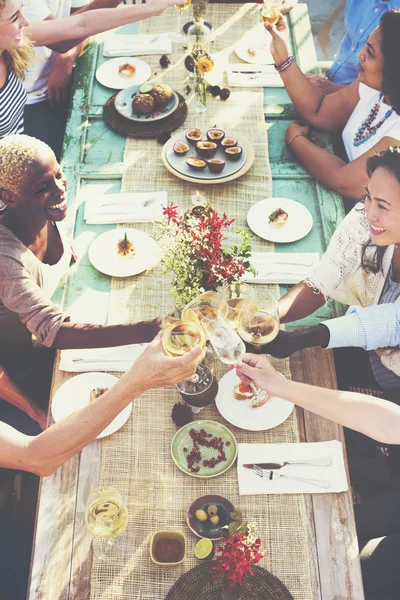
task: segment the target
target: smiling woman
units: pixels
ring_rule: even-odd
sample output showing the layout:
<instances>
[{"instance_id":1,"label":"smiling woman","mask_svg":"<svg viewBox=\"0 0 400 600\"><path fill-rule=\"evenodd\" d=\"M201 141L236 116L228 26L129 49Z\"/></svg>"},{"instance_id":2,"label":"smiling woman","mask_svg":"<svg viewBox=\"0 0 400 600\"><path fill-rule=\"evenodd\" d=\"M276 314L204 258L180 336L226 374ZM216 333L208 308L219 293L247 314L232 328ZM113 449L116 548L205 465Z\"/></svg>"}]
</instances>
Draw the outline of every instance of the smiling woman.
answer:
<instances>
[{"instance_id":1,"label":"smiling woman","mask_svg":"<svg viewBox=\"0 0 400 600\"><path fill-rule=\"evenodd\" d=\"M0 361L6 365L11 374L15 375L14 367L20 364L24 356L24 376L29 372L32 354L32 336L42 346L53 348L82 348L105 347L151 341L159 330L159 319L124 325L107 326L70 323L61 309L51 301L51 297L68 268L72 255L71 249L61 224L67 213L67 182L52 150L43 142L24 135L12 135L0 141L0 199L7 207L0 226Z\"/></svg>"}]
</instances>

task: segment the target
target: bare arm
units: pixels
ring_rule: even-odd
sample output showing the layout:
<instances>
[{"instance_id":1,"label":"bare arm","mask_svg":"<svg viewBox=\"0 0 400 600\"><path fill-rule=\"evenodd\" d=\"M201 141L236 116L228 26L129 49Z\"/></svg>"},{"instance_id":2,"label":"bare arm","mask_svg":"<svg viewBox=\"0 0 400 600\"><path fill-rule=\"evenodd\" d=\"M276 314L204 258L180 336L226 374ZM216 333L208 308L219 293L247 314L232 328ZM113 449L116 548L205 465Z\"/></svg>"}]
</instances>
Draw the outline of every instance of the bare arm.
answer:
<instances>
[{"instance_id":1,"label":"bare arm","mask_svg":"<svg viewBox=\"0 0 400 600\"><path fill-rule=\"evenodd\" d=\"M99 33L124 25L162 14L163 11L173 4L183 4L185 0L155 0L150 4L124 6L117 8L105 8L77 14L61 19L38 21L32 21L27 28L27 32L35 44L39 46L46 46L58 52L64 53L90 36Z\"/></svg>"},{"instance_id":2,"label":"bare arm","mask_svg":"<svg viewBox=\"0 0 400 600\"><path fill-rule=\"evenodd\" d=\"M280 319L282 323L292 322L305 317L313 313L325 303L325 297L322 293L317 293L308 285L304 281L297 284L278 301Z\"/></svg>"},{"instance_id":3,"label":"bare arm","mask_svg":"<svg viewBox=\"0 0 400 600\"><path fill-rule=\"evenodd\" d=\"M307 122L324 131L339 131L343 129L359 100L359 85L358 80L334 93L326 95L317 87L310 82L294 61L289 67L280 73L283 83L293 103L300 114ZM272 37L271 50L276 66L284 63L289 55L286 39L287 31L285 20L281 18L275 29L265 25Z\"/></svg>"},{"instance_id":4,"label":"bare arm","mask_svg":"<svg viewBox=\"0 0 400 600\"><path fill-rule=\"evenodd\" d=\"M123 375L113 387L96 401L89 404L75 413L52 426L42 433L35 437L26 436L5 424L0 422L0 466L34 472L42 476L47 476L78 452L96 437L117 415L124 408L146 390L171 385L190 378L204 355L200 348L196 348L182 358L173 358L162 355L160 340L155 340L146 350L127 373Z\"/></svg>"},{"instance_id":5,"label":"bare arm","mask_svg":"<svg viewBox=\"0 0 400 600\"><path fill-rule=\"evenodd\" d=\"M388 137L383 138L368 151L357 158L347 163L332 153L318 146L308 139L308 127L293 123L287 128L286 140L299 162L322 184L340 194L350 198L361 199L365 194L365 187L368 183L368 179L366 167L368 158L393 146L399 145L399 141Z\"/></svg>"},{"instance_id":6,"label":"bare arm","mask_svg":"<svg viewBox=\"0 0 400 600\"><path fill-rule=\"evenodd\" d=\"M238 376L250 378L258 386L264 389L271 395L283 398L303 408L320 415L332 421L360 432L381 442L391 444L400 444L400 407L391 402L362 394L326 389L288 380L278 375L265 356L247 354L237 369Z\"/></svg>"}]
</instances>

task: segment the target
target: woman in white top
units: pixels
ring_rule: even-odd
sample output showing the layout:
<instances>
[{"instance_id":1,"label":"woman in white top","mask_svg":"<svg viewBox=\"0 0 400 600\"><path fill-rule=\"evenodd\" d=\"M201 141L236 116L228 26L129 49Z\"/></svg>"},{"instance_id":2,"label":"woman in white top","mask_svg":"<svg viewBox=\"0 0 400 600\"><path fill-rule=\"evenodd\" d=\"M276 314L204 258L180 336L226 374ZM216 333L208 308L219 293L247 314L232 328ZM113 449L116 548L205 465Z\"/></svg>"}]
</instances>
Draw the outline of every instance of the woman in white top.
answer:
<instances>
[{"instance_id":1,"label":"woman in white top","mask_svg":"<svg viewBox=\"0 0 400 600\"><path fill-rule=\"evenodd\" d=\"M185 0L155 0L151 3L121 7L117 10L113 8L98 9L60 19L29 22L24 16L21 7L21 0L0 0L0 138L10 134L23 132L23 113L26 100L26 93L21 81L33 59L32 42L37 46L45 46L57 52L66 52L90 36L123 25L161 14L164 10L173 4L183 4Z\"/></svg>"},{"instance_id":2,"label":"woman in white top","mask_svg":"<svg viewBox=\"0 0 400 600\"><path fill-rule=\"evenodd\" d=\"M332 94L326 96L307 79L289 54L286 38L287 28L282 17L275 29L265 24L272 37L271 51L277 68L294 105L307 124L293 123L287 128L286 143L306 169L321 183L347 197L358 198L363 196L367 181L366 162L369 157L392 146L399 146L400 136L400 12L392 11L383 15L379 27L372 32L365 47L359 54L359 76L353 83ZM341 132L349 162L347 163L328 151L319 147L309 139L310 125L325 132Z\"/></svg>"}]
</instances>

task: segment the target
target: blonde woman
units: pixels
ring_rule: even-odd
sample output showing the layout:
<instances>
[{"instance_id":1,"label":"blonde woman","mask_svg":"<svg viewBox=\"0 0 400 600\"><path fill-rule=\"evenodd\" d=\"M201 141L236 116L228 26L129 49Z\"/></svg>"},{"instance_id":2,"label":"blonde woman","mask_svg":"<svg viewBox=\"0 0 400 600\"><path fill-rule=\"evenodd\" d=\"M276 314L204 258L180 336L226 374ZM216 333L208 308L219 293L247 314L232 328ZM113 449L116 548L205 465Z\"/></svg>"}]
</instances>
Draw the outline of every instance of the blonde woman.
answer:
<instances>
[{"instance_id":1,"label":"blonde woman","mask_svg":"<svg viewBox=\"0 0 400 600\"><path fill-rule=\"evenodd\" d=\"M183 4L185 0L155 0L150 4L125 6L118 9L98 9L60 19L29 23L21 9L21 0L0 0L0 138L10 134L23 132L23 113L26 100L26 93L22 83L27 69L33 59L32 43L38 46L46 46L57 52L66 52L91 35L150 17L159 15L172 4Z\"/></svg>"}]
</instances>

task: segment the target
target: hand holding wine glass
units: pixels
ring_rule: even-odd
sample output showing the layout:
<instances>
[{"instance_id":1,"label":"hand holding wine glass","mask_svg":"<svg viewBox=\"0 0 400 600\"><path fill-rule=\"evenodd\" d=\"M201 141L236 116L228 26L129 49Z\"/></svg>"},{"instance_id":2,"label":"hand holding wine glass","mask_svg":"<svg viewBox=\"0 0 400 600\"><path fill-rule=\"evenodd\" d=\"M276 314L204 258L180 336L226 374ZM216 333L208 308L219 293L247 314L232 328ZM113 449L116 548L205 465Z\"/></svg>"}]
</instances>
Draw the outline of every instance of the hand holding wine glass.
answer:
<instances>
[{"instance_id":1,"label":"hand holding wine glass","mask_svg":"<svg viewBox=\"0 0 400 600\"><path fill-rule=\"evenodd\" d=\"M281 16L274 27L267 22L264 22L264 28L272 38L270 41L270 50L276 66L282 65L290 56L287 36L288 30L284 18Z\"/></svg>"},{"instance_id":2,"label":"hand holding wine glass","mask_svg":"<svg viewBox=\"0 0 400 600\"><path fill-rule=\"evenodd\" d=\"M264 301L264 308L261 310L257 304L248 300L243 303L238 320L238 332L242 339L247 342L254 345L258 348L274 340L277 336L279 332L279 320L278 301L272 296L268 296Z\"/></svg>"},{"instance_id":3,"label":"hand holding wine glass","mask_svg":"<svg viewBox=\"0 0 400 600\"><path fill-rule=\"evenodd\" d=\"M177 31L175 35L174 40L179 43L184 41L185 37L182 33L182 16L184 11L190 8L192 1L193 0L186 0L182 3L178 4L174 4L174 6L179 12L178 14Z\"/></svg>"}]
</instances>

